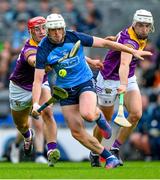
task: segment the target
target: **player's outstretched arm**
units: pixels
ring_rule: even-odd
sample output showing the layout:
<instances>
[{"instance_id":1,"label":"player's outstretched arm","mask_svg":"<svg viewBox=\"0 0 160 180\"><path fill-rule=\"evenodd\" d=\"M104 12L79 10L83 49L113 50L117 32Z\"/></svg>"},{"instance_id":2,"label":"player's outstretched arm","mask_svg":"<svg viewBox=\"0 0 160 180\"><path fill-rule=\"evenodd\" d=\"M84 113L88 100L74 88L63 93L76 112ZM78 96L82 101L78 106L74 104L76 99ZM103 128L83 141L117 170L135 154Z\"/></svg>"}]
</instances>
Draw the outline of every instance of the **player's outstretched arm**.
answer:
<instances>
[{"instance_id":1,"label":"player's outstretched arm","mask_svg":"<svg viewBox=\"0 0 160 180\"><path fill-rule=\"evenodd\" d=\"M125 93L128 85L128 78L129 70L129 66L132 60L132 56L133 57L131 54L123 52L121 52L121 57L119 70L120 84L117 90L118 94Z\"/></svg>"},{"instance_id":2,"label":"player's outstretched arm","mask_svg":"<svg viewBox=\"0 0 160 180\"><path fill-rule=\"evenodd\" d=\"M103 69L104 66L103 65L102 61L99 59L92 59L86 56L85 57L87 62L91 68L98 69Z\"/></svg>"},{"instance_id":3,"label":"player's outstretched arm","mask_svg":"<svg viewBox=\"0 0 160 180\"><path fill-rule=\"evenodd\" d=\"M143 60L145 59L141 56L152 56L152 53L149 51L137 50L133 49L133 53L132 53L134 57L135 57L141 60Z\"/></svg>"},{"instance_id":4,"label":"player's outstretched arm","mask_svg":"<svg viewBox=\"0 0 160 180\"><path fill-rule=\"evenodd\" d=\"M103 38L93 37L94 41L93 40L93 45L91 46L95 47L104 48L109 48L114 50L126 52L131 54L137 58L141 59L141 60L145 59L141 56L151 56L152 54L151 52L147 51L136 50L128 47L122 44L108 40L102 39Z\"/></svg>"},{"instance_id":5,"label":"player's outstretched arm","mask_svg":"<svg viewBox=\"0 0 160 180\"><path fill-rule=\"evenodd\" d=\"M116 36L107 36L104 38L105 40L116 41L118 37Z\"/></svg>"}]
</instances>

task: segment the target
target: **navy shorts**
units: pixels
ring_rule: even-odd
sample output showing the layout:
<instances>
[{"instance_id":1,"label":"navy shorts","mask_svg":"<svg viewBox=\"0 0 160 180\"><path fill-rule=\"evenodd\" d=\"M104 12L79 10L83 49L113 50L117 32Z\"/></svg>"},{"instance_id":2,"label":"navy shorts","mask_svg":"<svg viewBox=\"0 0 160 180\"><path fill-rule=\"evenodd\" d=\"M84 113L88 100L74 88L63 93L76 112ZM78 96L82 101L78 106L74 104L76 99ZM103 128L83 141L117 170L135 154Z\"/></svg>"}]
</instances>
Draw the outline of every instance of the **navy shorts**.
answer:
<instances>
[{"instance_id":1,"label":"navy shorts","mask_svg":"<svg viewBox=\"0 0 160 180\"><path fill-rule=\"evenodd\" d=\"M66 88L64 89L68 92L68 96L69 95L67 99L61 100L60 99L60 104L61 106L70 105L79 104L79 98L80 94L86 91L91 91L96 93L95 85L94 80L92 80L92 79L88 81L77 86L75 86L71 88Z\"/></svg>"}]
</instances>

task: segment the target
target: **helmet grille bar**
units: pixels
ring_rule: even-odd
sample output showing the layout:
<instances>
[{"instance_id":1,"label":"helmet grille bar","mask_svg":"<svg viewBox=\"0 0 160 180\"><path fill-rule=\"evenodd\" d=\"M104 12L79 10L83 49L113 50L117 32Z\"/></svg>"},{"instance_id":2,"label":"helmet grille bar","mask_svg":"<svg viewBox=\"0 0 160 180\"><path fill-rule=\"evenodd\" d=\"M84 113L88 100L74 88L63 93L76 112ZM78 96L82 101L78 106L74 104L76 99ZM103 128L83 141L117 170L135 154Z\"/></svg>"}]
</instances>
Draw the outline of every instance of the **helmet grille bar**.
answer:
<instances>
[{"instance_id":1,"label":"helmet grille bar","mask_svg":"<svg viewBox=\"0 0 160 180\"><path fill-rule=\"evenodd\" d=\"M147 15L137 14L137 16L148 17L153 17L151 15Z\"/></svg>"}]
</instances>

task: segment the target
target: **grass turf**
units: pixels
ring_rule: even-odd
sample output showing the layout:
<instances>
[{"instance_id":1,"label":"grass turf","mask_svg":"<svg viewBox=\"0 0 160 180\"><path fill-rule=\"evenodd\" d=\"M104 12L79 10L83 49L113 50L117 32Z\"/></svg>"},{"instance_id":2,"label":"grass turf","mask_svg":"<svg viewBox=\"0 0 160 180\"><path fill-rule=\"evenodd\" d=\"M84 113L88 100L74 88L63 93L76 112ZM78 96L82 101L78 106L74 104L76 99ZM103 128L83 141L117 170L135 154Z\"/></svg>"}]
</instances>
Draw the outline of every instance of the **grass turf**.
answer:
<instances>
[{"instance_id":1,"label":"grass turf","mask_svg":"<svg viewBox=\"0 0 160 180\"><path fill-rule=\"evenodd\" d=\"M26 163L13 164L9 163L0 163L0 178L3 179L7 178L14 179L160 179L160 162L125 162L125 164L123 167L119 167L114 169L107 170L103 167L99 168L91 168L89 162L58 162L55 167L48 167L46 164Z\"/></svg>"}]
</instances>

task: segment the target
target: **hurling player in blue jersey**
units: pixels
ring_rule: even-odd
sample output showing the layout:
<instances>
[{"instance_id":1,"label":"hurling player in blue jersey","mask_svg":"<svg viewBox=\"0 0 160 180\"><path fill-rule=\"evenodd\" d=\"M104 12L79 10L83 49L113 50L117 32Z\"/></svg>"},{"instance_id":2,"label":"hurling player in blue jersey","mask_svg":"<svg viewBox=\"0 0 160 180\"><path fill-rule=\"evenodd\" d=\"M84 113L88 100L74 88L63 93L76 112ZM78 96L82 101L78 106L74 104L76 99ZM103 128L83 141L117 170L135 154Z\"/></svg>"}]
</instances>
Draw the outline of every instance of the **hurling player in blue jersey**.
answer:
<instances>
[{"instance_id":1,"label":"hurling player in blue jersey","mask_svg":"<svg viewBox=\"0 0 160 180\"><path fill-rule=\"evenodd\" d=\"M68 91L69 96L66 100L61 100L60 102L62 109L63 114L66 120L71 131L73 137L86 147L106 159L106 164L105 166L107 169L117 167L119 164L119 160L100 144L96 138L87 133L85 129L83 120L90 122L95 121L100 129L104 137L107 138L111 135L111 129L107 121L102 118L100 111L97 107L97 99L94 85L92 80L93 74L86 61L85 54L84 56L83 46L94 47L112 48L120 51L122 50L126 52L130 53L139 58L143 55L150 55L150 52L140 51L134 50L118 43L96 37L89 36L89 35L72 31L65 30L66 25L63 17L59 14L52 14L47 17L46 27L47 29L47 37L44 38L39 45L36 58L36 65L35 74L32 93L33 97L33 106L32 115L40 115L37 111L38 104L39 104L41 89L42 80L45 73L45 66L49 64L54 65L54 69L57 75L56 82L55 82L57 86L64 88ZM56 64L56 62L71 50L74 45L79 39L81 42L80 48L77 53L75 57L69 58L64 61L60 63ZM59 72L62 68L66 72L65 76L59 76Z\"/></svg>"}]
</instances>

